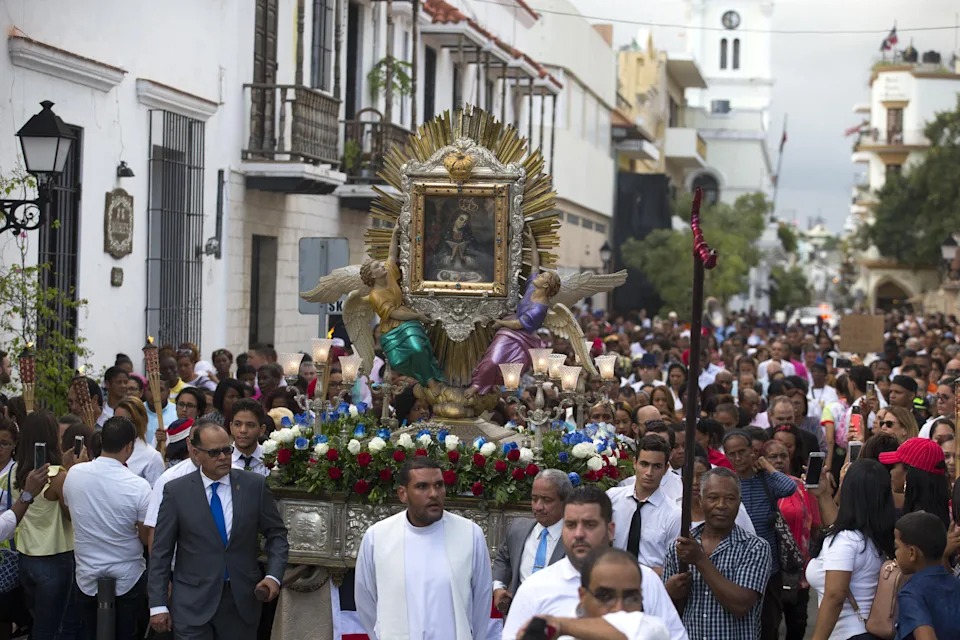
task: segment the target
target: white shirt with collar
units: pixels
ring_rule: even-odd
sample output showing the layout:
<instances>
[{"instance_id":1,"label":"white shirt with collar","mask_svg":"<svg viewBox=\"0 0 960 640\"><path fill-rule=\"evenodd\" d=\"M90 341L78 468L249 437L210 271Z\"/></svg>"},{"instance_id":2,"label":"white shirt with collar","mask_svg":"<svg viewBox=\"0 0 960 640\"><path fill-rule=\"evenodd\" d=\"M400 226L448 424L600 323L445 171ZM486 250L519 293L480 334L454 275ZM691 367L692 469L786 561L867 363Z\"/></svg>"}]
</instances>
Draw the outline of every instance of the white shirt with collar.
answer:
<instances>
[{"instance_id":1,"label":"white shirt with collar","mask_svg":"<svg viewBox=\"0 0 960 640\"><path fill-rule=\"evenodd\" d=\"M64 503L69 507L75 535L76 582L79 589L88 596L96 595L98 577L111 577L117 579L116 594L122 596L133 588L146 569L142 543L138 536L137 524L145 520L151 493L149 483L133 473L116 459L102 456L93 461L76 465L70 469L63 486Z\"/></svg>"},{"instance_id":2,"label":"white shirt with collar","mask_svg":"<svg viewBox=\"0 0 960 640\"><path fill-rule=\"evenodd\" d=\"M144 523L144 525L151 527L156 527L159 510L163 496L163 490L166 483L177 478L185 476L196 471L198 467L194 463L189 457L164 471L156 481L153 486L148 509Z\"/></svg>"},{"instance_id":3,"label":"white shirt with collar","mask_svg":"<svg viewBox=\"0 0 960 640\"><path fill-rule=\"evenodd\" d=\"M504 625L502 640L515 640L520 629L526 625L530 619L538 615L548 615L558 617L577 617L576 610L579 604L580 573L572 564L567 557L534 574L517 589ZM664 623L669 631L671 640L688 640L688 636L659 576L651 569L640 564L642 577L641 590L644 613L657 617Z\"/></svg>"},{"instance_id":4,"label":"white shirt with collar","mask_svg":"<svg viewBox=\"0 0 960 640\"><path fill-rule=\"evenodd\" d=\"M787 360L780 360L778 363L785 377L796 375L796 370L793 364ZM761 379L765 379L768 378L767 371L769 364L775 360L769 359L758 364L757 377Z\"/></svg>"},{"instance_id":5,"label":"white shirt with collar","mask_svg":"<svg viewBox=\"0 0 960 640\"><path fill-rule=\"evenodd\" d=\"M547 542L545 558L545 562L549 563L558 543L560 543L563 526L563 519L546 528L538 522L531 531L524 544L519 566L520 584L528 579L533 573L537 550L539 548L541 531L547 530ZM510 587L499 581L493 581L493 590Z\"/></svg>"},{"instance_id":6,"label":"white shirt with collar","mask_svg":"<svg viewBox=\"0 0 960 640\"><path fill-rule=\"evenodd\" d=\"M625 636L629 640L670 640L670 634L664 623L658 618L649 614L637 611L637 612L618 611L601 616L605 621ZM557 640L575 640L570 636L563 635Z\"/></svg>"},{"instance_id":7,"label":"white shirt with collar","mask_svg":"<svg viewBox=\"0 0 960 640\"><path fill-rule=\"evenodd\" d=\"M231 478L229 473L218 480L213 480L208 477L201 471L200 476L202 481L208 505L211 503L213 494L212 485L215 483L219 483L216 491L221 503L224 519L228 542L232 531L233 512L232 503L232 494L230 482Z\"/></svg>"},{"instance_id":8,"label":"white shirt with collar","mask_svg":"<svg viewBox=\"0 0 960 640\"><path fill-rule=\"evenodd\" d=\"M682 498L683 492L683 483L681 473L678 469L678 471L665 473L661 481L659 489L667 499L677 502ZM636 476L631 476L619 482L618 487L630 487L631 492L635 486Z\"/></svg>"},{"instance_id":9,"label":"white shirt with collar","mask_svg":"<svg viewBox=\"0 0 960 640\"><path fill-rule=\"evenodd\" d=\"M681 513L674 500L668 499L659 487L644 501L638 502L635 496L636 485L630 487L615 487L607 491L613 507L613 521L615 525L614 547L625 550L628 544L630 528L637 509L640 508L641 525L638 561L643 565L656 568L663 566L667 548L679 538Z\"/></svg>"},{"instance_id":10,"label":"white shirt with collar","mask_svg":"<svg viewBox=\"0 0 960 640\"><path fill-rule=\"evenodd\" d=\"M127 467L136 475L146 480L152 487L156 481L165 471L165 466L163 456L154 448L150 446L143 440L137 438L134 443L134 449L133 453L127 462Z\"/></svg>"},{"instance_id":11,"label":"white shirt with collar","mask_svg":"<svg viewBox=\"0 0 960 640\"><path fill-rule=\"evenodd\" d=\"M263 464L263 454L262 445L258 444L251 456L251 462L249 468L246 465L245 461L241 459L242 453L235 447L233 452L232 461L233 468L240 470L244 470L253 472L265 477L270 475L270 470Z\"/></svg>"}]
</instances>

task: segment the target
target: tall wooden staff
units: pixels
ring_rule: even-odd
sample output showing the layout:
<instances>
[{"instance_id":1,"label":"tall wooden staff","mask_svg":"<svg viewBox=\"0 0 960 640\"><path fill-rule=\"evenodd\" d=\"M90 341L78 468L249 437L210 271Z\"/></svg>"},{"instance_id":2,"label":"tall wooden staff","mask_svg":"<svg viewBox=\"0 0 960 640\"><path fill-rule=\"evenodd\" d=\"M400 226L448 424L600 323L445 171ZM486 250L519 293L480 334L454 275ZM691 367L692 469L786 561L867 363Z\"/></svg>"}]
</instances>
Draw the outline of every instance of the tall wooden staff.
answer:
<instances>
[{"instance_id":1,"label":"tall wooden staff","mask_svg":"<svg viewBox=\"0 0 960 640\"><path fill-rule=\"evenodd\" d=\"M79 416L86 424L92 428L96 429L96 416L95 416L87 378L84 374L84 368L82 365L71 382L72 388L77 399L81 415Z\"/></svg>"},{"instance_id":2,"label":"tall wooden staff","mask_svg":"<svg viewBox=\"0 0 960 640\"><path fill-rule=\"evenodd\" d=\"M692 515L692 482L695 458L696 425L699 414L699 378L705 269L715 268L717 261L717 253L708 246L701 231L699 214L703 191L698 187L695 192L691 212L691 226L693 237L693 251L694 267L692 301L692 310L686 406L686 446L682 477L683 487L681 527L680 536L689 538Z\"/></svg>"},{"instance_id":3,"label":"tall wooden staff","mask_svg":"<svg viewBox=\"0 0 960 640\"><path fill-rule=\"evenodd\" d=\"M33 413L35 406L35 385L36 381L35 362L35 354L32 348L33 343L29 342L19 355L19 369L23 390L23 397L27 414Z\"/></svg>"},{"instance_id":4,"label":"tall wooden staff","mask_svg":"<svg viewBox=\"0 0 960 640\"><path fill-rule=\"evenodd\" d=\"M158 346L154 343L153 336L148 336L147 343L143 348L143 352L145 360L145 369L154 407L155 414L157 418L157 427L156 434L163 432L162 437L157 437L157 450L165 457L166 449L165 426L163 422L163 407L161 402Z\"/></svg>"}]
</instances>

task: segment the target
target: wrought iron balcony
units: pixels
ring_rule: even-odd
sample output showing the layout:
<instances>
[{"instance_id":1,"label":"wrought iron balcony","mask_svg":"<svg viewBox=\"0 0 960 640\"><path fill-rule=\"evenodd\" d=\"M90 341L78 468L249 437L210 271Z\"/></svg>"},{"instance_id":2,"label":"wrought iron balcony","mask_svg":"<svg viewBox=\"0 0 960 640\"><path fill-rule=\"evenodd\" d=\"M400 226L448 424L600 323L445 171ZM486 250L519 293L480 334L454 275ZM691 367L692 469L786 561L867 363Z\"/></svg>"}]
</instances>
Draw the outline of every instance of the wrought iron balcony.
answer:
<instances>
[{"instance_id":1,"label":"wrought iron balcony","mask_svg":"<svg viewBox=\"0 0 960 640\"><path fill-rule=\"evenodd\" d=\"M341 170L347 174L348 183L366 184L380 182L376 175L383 166L383 159L388 150L394 146L405 144L411 132L402 126L384 121L382 114L375 109L369 108L357 112L356 119L344 121L344 148Z\"/></svg>"}]
</instances>

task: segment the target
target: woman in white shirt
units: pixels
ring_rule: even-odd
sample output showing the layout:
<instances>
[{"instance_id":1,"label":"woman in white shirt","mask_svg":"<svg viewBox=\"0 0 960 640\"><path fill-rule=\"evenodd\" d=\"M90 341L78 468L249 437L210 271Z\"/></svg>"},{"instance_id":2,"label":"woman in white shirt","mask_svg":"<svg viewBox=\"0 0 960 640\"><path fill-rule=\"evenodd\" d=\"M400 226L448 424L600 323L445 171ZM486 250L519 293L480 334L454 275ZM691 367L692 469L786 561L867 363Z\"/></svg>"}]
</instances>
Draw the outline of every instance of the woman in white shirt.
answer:
<instances>
[{"instance_id":1,"label":"woman in white shirt","mask_svg":"<svg viewBox=\"0 0 960 640\"><path fill-rule=\"evenodd\" d=\"M623 550L607 547L595 549L587 558L581 569L580 603L577 609L578 618L562 618L550 616L538 616L555 630L553 637L563 640L669 640L670 636L666 626L660 619L642 612L642 574L635 556ZM516 636L523 637L526 631L525 627Z\"/></svg>"},{"instance_id":2,"label":"woman in white shirt","mask_svg":"<svg viewBox=\"0 0 960 640\"><path fill-rule=\"evenodd\" d=\"M884 559L894 557L894 532L895 516L889 473L883 465L873 459L860 459L850 466L843 481L838 513L835 521L826 531L821 545L814 545L811 551L812 558L806 568L806 578L817 594L819 606L813 640L847 640L874 637L867 634L863 620L867 619L876 592L879 574ZM853 608L849 596L853 596L859 607L859 615Z\"/></svg>"},{"instance_id":3,"label":"woman in white shirt","mask_svg":"<svg viewBox=\"0 0 960 640\"><path fill-rule=\"evenodd\" d=\"M152 487L156 480L164 471L166 467L162 456L157 449L150 446L146 441L147 415L145 405L138 398L128 397L118 403L114 415L128 418L133 422L137 433L133 452L126 464L130 471L148 481Z\"/></svg>"}]
</instances>

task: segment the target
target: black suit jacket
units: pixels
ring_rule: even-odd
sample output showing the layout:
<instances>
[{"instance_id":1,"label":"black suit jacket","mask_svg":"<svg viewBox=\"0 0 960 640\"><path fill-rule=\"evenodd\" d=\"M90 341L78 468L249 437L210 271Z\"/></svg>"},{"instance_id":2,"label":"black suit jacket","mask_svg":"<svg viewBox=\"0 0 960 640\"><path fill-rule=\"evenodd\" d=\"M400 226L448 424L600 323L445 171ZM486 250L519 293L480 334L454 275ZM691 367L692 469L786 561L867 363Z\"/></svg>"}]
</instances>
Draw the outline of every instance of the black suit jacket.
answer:
<instances>
[{"instance_id":1,"label":"black suit jacket","mask_svg":"<svg viewBox=\"0 0 960 640\"><path fill-rule=\"evenodd\" d=\"M524 546L536 524L536 520L531 518L517 518L510 523L503 543L500 547L494 560L492 570L493 579L506 584L510 592L515 595L520 585L520 565ZM549 566L565 557L565 548L561 539L559 540L548 562Z\"/></svg>"},{"instance_id":2,"label":"black suit jacket","mask_svg":"<svg viewBox=\"0 0 960 640\"><path fill-rule=\"evenodd\" d=\"M174 620L183 625L198 626L210 621L218 608L224 584L224 570L228 572L233 596L243 622L256 625L261 605L254 595L255 586L264 576L258 564L259 534L264 535L268 574L282 580L288 557L287 531L271 492L259 474L236 470L230 472L230 482L233 514L229 541L225 548L215 525L199 470L166 484L155 530L149 570L148 591L150 607L168 606ZM173 585L168 604L167 592L171 577ZM171 572L172 559L176 565Z\"/></svg>"}]
</instances>

